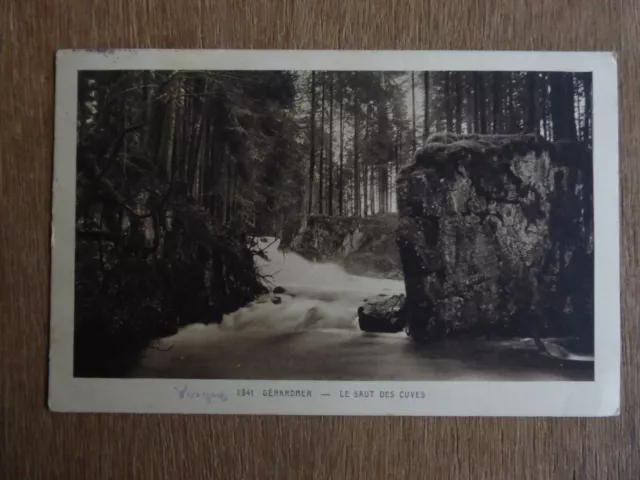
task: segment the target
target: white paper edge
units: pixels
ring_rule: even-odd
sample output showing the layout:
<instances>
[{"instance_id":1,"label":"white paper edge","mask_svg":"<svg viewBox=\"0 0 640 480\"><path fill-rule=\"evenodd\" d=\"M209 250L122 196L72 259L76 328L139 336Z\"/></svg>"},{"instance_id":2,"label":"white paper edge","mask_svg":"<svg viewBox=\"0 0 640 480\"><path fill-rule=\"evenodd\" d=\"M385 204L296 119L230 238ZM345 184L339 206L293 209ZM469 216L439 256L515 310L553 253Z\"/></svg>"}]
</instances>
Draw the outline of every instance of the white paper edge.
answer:
<instances>
[{"instance_id":1,"label":"white paper edge","mask_svg":"<svg viewBox=\"0 0 640 480\"><path fill-rule=\"evenodd\" d=\"M116 412L242 414L441 416L609 416L619 414L620 396L619 198L618 161L618 85L615 53L601 52L375 51L139 50L79 51L63 50L57 54L54 170L53 189L50 366L49 375L49 408L61 412ZM79 70L106 70L110 69L207 70L322 70L471 71L593 71L595 282L595 382L391 381L176 380L166 379L90 379L73 377L74 252L75 246L75 186L77 74ZM186 387L191 391L224 392L228 400L180 399L177 389ZM262 397L264 388L311 390L312 398ZM340 390L374 390L376 397L372 399L340 399ZM426 399L399 400L399 391L425 391ZM237 388L251 388L258 394L253 397L235 397ZM388 390L396 392L395 399L380 398L378 392Z\"/></svg>"}]
</instances>

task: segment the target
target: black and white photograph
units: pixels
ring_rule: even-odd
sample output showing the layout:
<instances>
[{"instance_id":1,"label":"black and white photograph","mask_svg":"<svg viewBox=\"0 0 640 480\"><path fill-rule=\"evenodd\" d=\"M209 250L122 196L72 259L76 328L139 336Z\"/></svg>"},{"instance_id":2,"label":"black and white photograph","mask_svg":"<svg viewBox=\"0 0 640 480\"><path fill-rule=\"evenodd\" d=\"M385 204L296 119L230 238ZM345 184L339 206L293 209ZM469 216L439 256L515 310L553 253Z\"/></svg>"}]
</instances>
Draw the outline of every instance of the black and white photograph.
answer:
<instances>
[{"instance_id":1,"label":"black and white photograph","mask_svg":"<svg viewBox=\"0 0 640 480\"><path fill-rule=\"evenodd\" d=\"M326 62L300 68L174 68L167 62L165 68L76 68L74 84L75 105L65 105L74 127L73 158L64 158L73 172L73 219L72 288L70 356L74 379L249 380L226 396L263 395L264 389L252 390L251 381L266 381L277 397L305 397L305 390L279 389L277 381L345 382L338 396L352 398L364 393L349 382L412 382L412 399L430 398L430 382L499 382L594 383L601 350L596 349L597 330L619 330L619 317L596 318L596 257L611 246L595 241L594 142L598 140L593 71L534 68L465 69L464 61L454 68L385 68L384 62L364 68L331 68ZM178 382L173 389L181 399L191 387ZM617 172L617 154L611 154L611 170Z\"/></svg>"}]
</instances>

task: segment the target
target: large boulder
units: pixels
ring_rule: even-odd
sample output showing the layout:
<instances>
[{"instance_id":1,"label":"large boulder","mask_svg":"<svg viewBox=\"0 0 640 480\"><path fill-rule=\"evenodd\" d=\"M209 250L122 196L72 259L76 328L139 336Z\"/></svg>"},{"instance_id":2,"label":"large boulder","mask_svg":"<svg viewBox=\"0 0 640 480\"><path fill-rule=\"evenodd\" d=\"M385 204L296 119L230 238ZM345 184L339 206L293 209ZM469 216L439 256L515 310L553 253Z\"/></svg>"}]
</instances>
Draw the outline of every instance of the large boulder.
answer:
<instances>
[{"instance_id":1,"label":"large boulder","mask_svg":"<svg viewBox=\"0 0 640 480\"><path fill-rule=\"evenodd\" d=\"M440 338L457 331L503 332L528 334L573 335L592 343L593 331L593 252L592 153L588 146L576 143L551 143L534 135L490 136L445 134L432 137L416 154L413 163L402 170L397 179L399 222L397 241L403 266L407 297L407 321L410 334L418 340Z\"/></svg>"}]
</instances>

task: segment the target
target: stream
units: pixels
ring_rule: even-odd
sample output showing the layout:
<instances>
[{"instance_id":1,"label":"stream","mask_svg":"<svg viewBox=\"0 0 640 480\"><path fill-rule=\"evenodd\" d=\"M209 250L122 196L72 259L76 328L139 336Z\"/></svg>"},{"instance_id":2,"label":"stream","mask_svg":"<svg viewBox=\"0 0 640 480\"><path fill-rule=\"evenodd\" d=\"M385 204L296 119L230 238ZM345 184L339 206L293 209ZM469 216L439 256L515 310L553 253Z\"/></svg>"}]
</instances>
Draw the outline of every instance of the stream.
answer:
<instances>
[{"instance_id":1,"label":"stream","mask_svg":"<svg viewBox=\"0 0 640 480\"><path fill-rule=\"evenodd\" d=\"M372 334L359 331L356 310L365 300L377 296L404 293L403 281L352 276L336 264L311 262L294 253L278 251L279 241L272 238L262 238L260 246L265 249L268 260L256 257L256 263L262 275L268 275L273 287L283 287L286 293L277 295L281 302L275 305L267 294L243 308L224 316L221 324L195 324L182 328L177 334L158 340L145 351L129 376L143 378L341 380L543 380L592 379L592 370L565 366L541 357L531 341L449 340L427 348L416 346L403 332L391 334Z\"/></svg>"}]
</instances>

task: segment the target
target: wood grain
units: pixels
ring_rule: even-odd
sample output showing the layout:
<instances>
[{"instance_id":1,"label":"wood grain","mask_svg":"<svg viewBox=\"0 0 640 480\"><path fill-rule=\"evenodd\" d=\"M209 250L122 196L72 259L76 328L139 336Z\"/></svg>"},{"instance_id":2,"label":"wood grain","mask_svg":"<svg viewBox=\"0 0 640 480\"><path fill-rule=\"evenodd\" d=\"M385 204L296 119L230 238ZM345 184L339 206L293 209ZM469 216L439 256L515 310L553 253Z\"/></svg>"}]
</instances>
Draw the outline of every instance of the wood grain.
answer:
<instances>
[{"instance_id":1,"label":"wood grain","mask_svg":"<svg viewBox=\"0 0 640 480\"><path fill-rule=\"evenodd\" d=\"M210 479L431 478L640 479L638 451L639 403L640 276L638 251L640 232L640 166L638 162L640 95L640 8L634 0L584 1L464 0L352 0L189 0L157 2L146 0L0 0L0 386L1 410L0 477L10 479ZM614 419L427 419L159 416L50 414L45 407L48 339L49 250L52 165L54 50L91 47L270 48L361 48L617 50L621 77L621 134L623 341L623 404L621 417Z\"/></svg>"}]
</instances>

